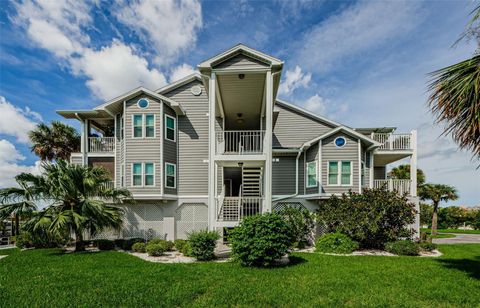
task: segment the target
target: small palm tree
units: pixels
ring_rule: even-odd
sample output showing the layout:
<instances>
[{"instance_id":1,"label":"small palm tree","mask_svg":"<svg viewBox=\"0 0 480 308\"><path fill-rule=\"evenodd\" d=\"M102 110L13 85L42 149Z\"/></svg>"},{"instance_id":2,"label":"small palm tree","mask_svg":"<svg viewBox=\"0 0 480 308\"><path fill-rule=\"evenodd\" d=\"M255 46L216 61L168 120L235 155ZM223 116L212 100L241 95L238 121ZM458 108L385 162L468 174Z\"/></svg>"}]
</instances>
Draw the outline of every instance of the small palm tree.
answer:
<instances>
[{"instance_id":1,"label":"small palm tree","mask_svg":"<svg viewBox=\"0 0 480 308\"><path fill-rule=\"evenodd\" d=\"M83 234L88 233L93 236L106 229L119 230L123 224L123 210L115 205L130 197L129 190L107 188L107 183L111 180L106 170L102 168L74 165L70 164L63 160L59 160L56 164L48 163L43 164L44 171L43 178L45 184L38 189L45 200L51 203L24 225L27 230L33 232L46 230L55 234L61 234L67 231L75 233L75 251L84 251Z\"/></svg>"},{"instance_id":2,"label":"small palm tree","mask_svg":"<svg viewBox=\"0 0 480 308\"><path fill-rule=\"evenodd\" d=\"M454 200L458 199L458 195L455 188L451 186L447 185L439 184L430 184L428 183L420 186L419 193L421 200L431 200L433 204L433 211L431 229L431 235L437 235L438 211L439 203L442 201L447 201Z\"/></svg>"},{"instance_id":3,"label":"small palm tree","mask_svg":"<svg viewBox=\"0 0 480 308\"><path fill-rule=\"evenodd\" d=\"M32 143L31 149L40 159L49 161L61 159L68 160L72 152L78 151L80 147L80 136L74 128L58 121L52 121L50 126L44 123L38 124L36 128L29 133L29 137Z\"/></svg>"},{"instance_id":4,"label":"small palm tree","mask_svg":"<svg viewBox=\"0 0 480 308\"><path fill-rule=\"evenodd\" d=\"M39 187L38 178L30 174L23 173L15 177L18 187L13 187L0 189L0 221L11 218L13 217L15 222L14 232L16 236L20 234L20 218L27 218L33 215L37 208L35 203L38 199L38 194L37 187Z\"/></svg>"},{"instance_id":5,"label":"small palm tree","mask_svg":"<svg viewBox=\"0 0 480 308\"><path fill-rule=\"evenodd\" d=\"M389 172L389 176L392 178L397 179L410 179L410 165L408 164L404 164L394 168ZM419 186L425 183L425 175L422 169L417 169L417 186Z\"/></svg>"}]
</instances>

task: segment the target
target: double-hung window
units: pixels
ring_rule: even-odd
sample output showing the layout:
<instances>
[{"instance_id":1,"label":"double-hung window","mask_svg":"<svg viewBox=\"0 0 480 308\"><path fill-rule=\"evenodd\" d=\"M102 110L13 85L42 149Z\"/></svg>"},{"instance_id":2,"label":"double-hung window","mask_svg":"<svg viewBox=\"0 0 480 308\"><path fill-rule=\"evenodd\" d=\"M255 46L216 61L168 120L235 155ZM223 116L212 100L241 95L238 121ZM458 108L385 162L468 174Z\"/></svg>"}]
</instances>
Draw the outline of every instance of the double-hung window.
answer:
<instances>
[{"instance_id":1,"label":"double-hung window","mask_svg":"<svg viewBox=\"0 0 480 308\"><path fill-rule=\"evenodd\" d=\"M155 115L153 114L137 114L133 115L133 137L136 138L143 138L141 137L151 138L155 137Z\"/></svg>"},{"instance_id":2,"label":"double-hung window","mask_svg":"<svg viewBox=\"0 0 480 308\"><path fill-rule=\"evenodd\" d=\"M154 174L154 164L152 163L134 163L132 167L132 180L133 186L153 186L155 185Z\"/></svg>"},{"instance_id":3,"label":"double-hung window","mask_svg":"<svg viewBox=\"0 0 480 308\"><path fill-rule=\"evenodd\" d=\"M152 114L146 114L145 117L145 137L150 137L148 138L155 137L155 116Z\"/></svg>"},{"instance_id":4,"label":"double-hung window","mask_svg":"<svg viewBox=\"0 0 480 308\"><path fill-rule=\"evenodd\" d=\"M170 188L176 188L176 165L174 164L169 163L165 163L165 187Z\"/></svg>"},{"instance_id":5,"label":"double-hung window","mask_svg":"<svg viewBox=\"0 0 480 308\"><path fill-rule=\"evenodd\" d=\"M348 186L352 185L352 165L350 161L328 161L328 185L341 185Z\"/></svg>"},{"instance_id":6,"label":"double-hung window","mask_svg":"<svg viewBox=\"0 0 480 308\"><path fill-rule=\"evenodd\" d=\"M166 140L175 141L176 131L176 120L174 117L167 115L165 115L165 138Z\"/></svg>"},{"instance_id":7,"label":"double-hung window","mask_svg":"<svg viewBox=\"0 0 480 308\"><path fill-rule=\"evenodd\" d=\"M147 186L154 186L154 164L152 163L145 163L144 166L144 185Z\"/></svg>"},{"instance_id":8,"label":"double-hung window","mask_svg":"<svg viewBox=\"0 0 480 308\"><path fill-rule=\"evenodd\" d=\"M311 162L309 162L306 164L307 174L307 188L312 187L316 187L317 185L317 162L315 161Z\"/></svg>"},{"instance_id":9,"label":"double-hung window","mask_svg":"<svg viewBox=\"0 0 480 308\"><path fill-rule=\"evenodd\" d=\"M132 186L142 186L142 163L134 163L132 167Z\"/></svg>"},{"instance_id":10,"label":"double-hung window","mask_svg":"<svg viewBox=\"0 0 480 308\"><path fill-rule=\"evenodd\" d=\"M143 115L141 114L137 114L133 115L133 137L135 138L139 138L143 137Z\"/></svg>"}]
</instances>

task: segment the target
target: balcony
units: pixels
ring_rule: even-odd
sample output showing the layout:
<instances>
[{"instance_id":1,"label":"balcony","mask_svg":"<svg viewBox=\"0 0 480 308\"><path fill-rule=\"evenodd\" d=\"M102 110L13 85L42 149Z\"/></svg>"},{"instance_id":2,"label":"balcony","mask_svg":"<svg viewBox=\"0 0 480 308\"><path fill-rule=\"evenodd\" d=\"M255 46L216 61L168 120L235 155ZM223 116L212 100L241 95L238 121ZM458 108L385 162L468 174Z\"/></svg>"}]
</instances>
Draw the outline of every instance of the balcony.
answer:
<instances>
[{"instance_id":1,"label":"balcony","mask_svg":"<svg viewBox=\"0 0 480 308\"><path fill-rule=\"evenodd\" d=\"M220 197L216 199L216 204L217 222L237 222L241 221L245 217L255 215L262 212L263 197Z\"/></svg>"},{"instance_id":2,"label":"balcony","mask_svg":"<svg viewBox=\"0 0 480 308\"><path fill-rule=\"evenodd\" d=\"M113 153L115 148L115 137L89 137L88 140L88 147L87 151L90 153Z\"/></svg>"},{"instance_id":3,"label":"balcony","mask_svg":"<svg viewBox=\"0 0 480 308\"><path fill-rule=\"evenodd\" d=\"M377 189L385 189L385 190L398 192L401 196L405 194L410 195L411 189L411 185L412 181L411 180L399 179L389 179L385 180L374 180L374 188Z\"/></svg>"},{"instance_id":4,"label":"balcony","mask_svg":"<svg viewBox=\"0 0 480 308\"><path fill-rule=\"evenodd\" d=\"M413 150L412 139L412 134L408 133L409 134L403 134L381 133L372 133L371 138L383 145L378 150L394 151Z\"/></svg>"},{"instance_id":5,"label":"balcony","mask_svg":"<svg viewBox=\"0 0 480 308\"><path fill-rule=\"evenodd\" d=\"M263 154L263 143L264 139L265 131L261 130L247 130L237 131L231 130L233 131L218 131L216 134L216 155L254 155Z\"/></svg>"}]
</instances>

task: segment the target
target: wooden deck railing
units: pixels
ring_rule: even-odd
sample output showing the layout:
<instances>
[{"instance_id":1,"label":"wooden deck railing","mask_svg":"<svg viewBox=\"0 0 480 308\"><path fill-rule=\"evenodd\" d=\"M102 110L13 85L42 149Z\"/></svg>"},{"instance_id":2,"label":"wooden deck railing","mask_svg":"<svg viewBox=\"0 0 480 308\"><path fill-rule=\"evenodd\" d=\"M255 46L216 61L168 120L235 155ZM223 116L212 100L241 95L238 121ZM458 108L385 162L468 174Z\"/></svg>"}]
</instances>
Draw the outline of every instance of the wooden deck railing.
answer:
<instances>
[{"instance_id":1,"label":"wooden deck railing","mask_svg":"<svg viewBox=\"0 0 480 308\"><path fill-rule=\"evenodd\" d=\"M411 187L411 180L401 179L389 179L385 180L374 180L374 188L379 189L383 189L391 191L395 191L399 193L401 195L405 194L410 195Z\"/></svg>"}]
</instances>

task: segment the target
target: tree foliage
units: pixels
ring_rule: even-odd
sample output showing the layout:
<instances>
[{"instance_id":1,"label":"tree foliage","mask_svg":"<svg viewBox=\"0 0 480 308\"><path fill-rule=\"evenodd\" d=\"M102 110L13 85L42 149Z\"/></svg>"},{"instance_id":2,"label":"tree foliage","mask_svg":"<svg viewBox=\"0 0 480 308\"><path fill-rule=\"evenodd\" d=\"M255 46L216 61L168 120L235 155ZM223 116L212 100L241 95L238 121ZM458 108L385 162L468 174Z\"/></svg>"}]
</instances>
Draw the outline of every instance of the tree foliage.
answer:
<instances>
[{"instance_id":1,"label":"tree foliage","mask_svg":"<svg viewBox=\"0 0 480 308\"><path fill-rule=\"evenodd\" d=\"M422 185L419 189L419 195L422 200L431 200L433 208L432 215L432 222L431 227L432 229L431 234L435 236L437 231L438 215L438 208L441 201L447 201L454 200L458 199L458 195L456 189L452 186L441 184L434 184L429 183Z\"/></svg>"},{"instance_id":2,"label":"tree foliage","mask_svg":"<svg viewBox=\"0 0 480 308\"><path fill-rule=\"evenodd\" d=\"M392 169L389 173L389 177L396 179L405 179L410 180L410 165L408 164L404 164L399 166ZM417 186L419 186L425 183L426 178L424 173L423 170L417 168Z\"/></svg>"},{"instance_id":3,"label":"tree foliage","mask_svg":"<svg viewBox=\"0 0 480 308\"><path fill-rule=\"evenodd\" d=\"M42 123L38 124L35 129L29 132L29 137L32 143L31 150L33 152L42 160L46 161L59 160L59 159L68 160L72 152L78 151L80 148L80 136L74 128L59 121L52 121L50 127L48 124Z\"/></svg>"}]
</instances>

